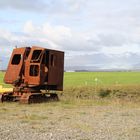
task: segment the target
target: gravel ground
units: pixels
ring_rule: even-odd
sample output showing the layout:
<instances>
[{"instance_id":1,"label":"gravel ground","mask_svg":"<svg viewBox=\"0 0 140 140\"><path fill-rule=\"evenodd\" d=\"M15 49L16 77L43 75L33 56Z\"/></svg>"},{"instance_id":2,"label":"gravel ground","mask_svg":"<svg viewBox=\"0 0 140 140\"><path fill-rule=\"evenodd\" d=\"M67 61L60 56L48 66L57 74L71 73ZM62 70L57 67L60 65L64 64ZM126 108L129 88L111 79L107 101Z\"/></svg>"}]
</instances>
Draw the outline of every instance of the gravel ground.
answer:
<instances>
[{"instance_id":1,"label":"gravel ground","mask_svg":"<svg viewBox=\"0 0 140 140\"><path fill-rule=\"evenodd\" d=\"M65 104L60 102L58 103L49 103L30 105L21 105L17 103L8 103L0 104L0 140L59 140L70 140L68 139L77 140L98 140L102 139L109 140L120 140L124 139L129 140L140 140L140 105L133 105L105 104L78 105Z\"/></svg>"}]
</instances>

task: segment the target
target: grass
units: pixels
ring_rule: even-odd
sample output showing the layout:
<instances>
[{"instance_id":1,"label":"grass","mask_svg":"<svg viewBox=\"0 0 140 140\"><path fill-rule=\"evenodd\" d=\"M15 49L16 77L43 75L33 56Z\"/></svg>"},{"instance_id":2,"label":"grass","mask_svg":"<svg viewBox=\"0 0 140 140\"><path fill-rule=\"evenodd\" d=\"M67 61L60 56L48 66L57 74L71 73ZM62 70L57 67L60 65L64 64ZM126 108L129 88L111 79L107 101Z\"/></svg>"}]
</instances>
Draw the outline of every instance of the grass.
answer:
<instances>
[{"instance_id":1,"label":"grass","mask_svg":"<svg viewBox=\"0 0 140 140\"><path fill-rule=\"evenodd\" d=\"M5 73L0 71L0 85L1 85L6 88L10 87L11 89L12 86L4 83L4 75Z\"/></svg>"},{"instance_id":2,"label":"grass","mask_svg":"<svg viewBox=\"0 0 140 140\"><path fill-rule=\"evenodd\" d=\"M64 74L64 94L67 99L71 100L80 98L81 99L98 99L108 98L109 100L112 98L116 98L124 100L128 100L131 101L131 100L139 102L140 100L140 72L69 72Z\"/></svg>"},{"instance_id":3,"label":"grass","mask_svg":"<svg viewBox=\"0 0 140 140\"><path fill-rule=\"evenodd\" d=\"M82 99L86 100L87 99L109 98L115 98L131 100L139 101L140 95L140 72L65 72L64 75L64 90L60 95L60 97L63 101L64 99L64 104L69 103L74 101L72 100ZM4 73L2 72L0 72L0 85L6 86L3 82ZM6 87L10 87L10 85L6 85L8 86Z\"/></svg>"},{"instance_id":4,"label":"grass","mask_svg":"<svg viewBox=\"0 0 140 140\"><path fill-rule=\"evenodd\" d=\"M87 86L104 85L119 85L136 84L140 84L140 72L66 72L64 76L64 87L75 86Z\"/></svg>"},{"instance_id":5,"label":"grass","mask_svg":"<svg viewBox=\"0 0 140 140\"><path fill-rule=\"evenodd\" d=\"M4 73L2 72L0 72L0 85L1 85L5 84L3 83Z\"/></svg>"}]
</instances>

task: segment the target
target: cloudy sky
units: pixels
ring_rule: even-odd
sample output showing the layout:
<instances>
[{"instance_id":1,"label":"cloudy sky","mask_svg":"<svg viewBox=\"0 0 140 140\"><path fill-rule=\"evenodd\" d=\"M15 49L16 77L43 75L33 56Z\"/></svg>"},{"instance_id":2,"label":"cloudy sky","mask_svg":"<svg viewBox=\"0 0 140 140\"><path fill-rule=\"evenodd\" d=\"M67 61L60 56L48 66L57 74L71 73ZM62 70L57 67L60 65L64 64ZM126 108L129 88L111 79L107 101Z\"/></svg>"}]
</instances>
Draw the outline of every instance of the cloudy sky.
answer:
<instances>
[{"instance_id":1,"label":"cloudy sky","mask_svg":"<svg viewBox=\"0 0 140 140\"><path fill-rule=\"evenodd\" d=\"M0 58L2 61L2 65L1 67L5 68L8 60L10 56L12 49L16 46L20 47L25 46L31 46L35 45L65 51L65 67L81 66L94 67L101 69L122 68L128 69L135 68L140 68L140 0L0 0L0 45L1 49L0 54Z\"/></svg>"}]
</instances>

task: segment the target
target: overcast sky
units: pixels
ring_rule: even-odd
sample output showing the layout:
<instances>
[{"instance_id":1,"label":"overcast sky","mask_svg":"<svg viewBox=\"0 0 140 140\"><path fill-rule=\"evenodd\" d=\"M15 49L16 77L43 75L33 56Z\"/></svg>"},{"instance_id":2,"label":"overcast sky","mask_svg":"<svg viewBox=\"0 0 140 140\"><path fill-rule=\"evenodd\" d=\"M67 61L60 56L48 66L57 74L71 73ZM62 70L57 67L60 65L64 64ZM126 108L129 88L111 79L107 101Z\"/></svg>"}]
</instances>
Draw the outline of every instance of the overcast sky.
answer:
<instances>
[{"instance_id":1,"label":"overcast sky","mask_svg":"<svg viewBox=\"0 0 140 140\"><path fill-rule=\"evenodd\" d=\"M0 0L0 45L1 49L0 54L0 58L3 59L3 63L7 63L5 60L9 58L12 50L17 44L18 47L27 46L31 46L35 45L43 47L57 49L65 51L65 66L92 66L97 67L101 69L114 68L124 68L128 69L137 67L140 68L140 0ZM5 64L2 65L5 67Z\"/></svg>"}]
</instances>

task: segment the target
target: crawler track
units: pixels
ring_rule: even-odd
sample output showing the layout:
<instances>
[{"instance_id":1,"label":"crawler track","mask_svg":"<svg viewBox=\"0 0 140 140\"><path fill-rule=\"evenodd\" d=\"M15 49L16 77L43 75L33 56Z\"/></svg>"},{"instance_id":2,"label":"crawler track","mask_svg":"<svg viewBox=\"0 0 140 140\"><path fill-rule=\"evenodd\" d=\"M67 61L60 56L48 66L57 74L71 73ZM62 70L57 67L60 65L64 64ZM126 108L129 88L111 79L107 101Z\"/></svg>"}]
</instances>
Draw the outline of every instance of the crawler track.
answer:
<instances>
[{"instance_id":1,"label":"crawler track","mask_svg":"<svg viewBox=\"0 0 140 140\"><path fill-rule=\"evenodd\" d=\"M14 92L6 92L0 95L0 101L3 102L18 102L26 104L39 103L47 102L52 101L58 101L59 99L57 94L55 93L39 93L41 92L35 93L18 93L18 94Z\"/></svg>"}]
</instances>

